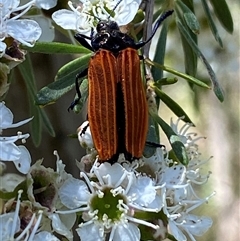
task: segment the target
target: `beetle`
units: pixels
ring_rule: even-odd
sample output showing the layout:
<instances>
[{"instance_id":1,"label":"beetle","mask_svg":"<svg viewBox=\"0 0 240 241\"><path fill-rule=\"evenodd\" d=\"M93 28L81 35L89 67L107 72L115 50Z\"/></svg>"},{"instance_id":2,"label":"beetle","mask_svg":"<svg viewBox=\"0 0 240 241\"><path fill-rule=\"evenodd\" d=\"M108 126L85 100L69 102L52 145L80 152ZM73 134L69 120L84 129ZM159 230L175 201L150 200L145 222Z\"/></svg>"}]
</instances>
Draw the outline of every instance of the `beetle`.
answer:
<instances>
[{"instance_id":1,"label":"beetle","mask_svg":"<svg viewBox=\"0 0 240 241\"><path fill-rule=\"evenodd\" d=\"M152 39L163 20L173 13L173 9L162 14L155 24L151 35L149 39L145 41L136 42L127 34L121 32L116 22L108 20L100 20L97 25L96 30L96 34L92 29L90 37L79 33L74 36L81 45L93 51L94 53L89 62L88 68L76 75L76 91L79 97L68 107L72 110L81 97L78 80L87 75L89 84L88 111L88 120L94 144L98 154L99 161L103 162L107 161L111 163L116 162L120 153L124 153L126 159L130 161L141 158L145 146L148 128L148 109L145 90L141 77L140 64L140 58L137 51ZM87 40L91 41L90 45Z\"/></svg>"}]
</instances>

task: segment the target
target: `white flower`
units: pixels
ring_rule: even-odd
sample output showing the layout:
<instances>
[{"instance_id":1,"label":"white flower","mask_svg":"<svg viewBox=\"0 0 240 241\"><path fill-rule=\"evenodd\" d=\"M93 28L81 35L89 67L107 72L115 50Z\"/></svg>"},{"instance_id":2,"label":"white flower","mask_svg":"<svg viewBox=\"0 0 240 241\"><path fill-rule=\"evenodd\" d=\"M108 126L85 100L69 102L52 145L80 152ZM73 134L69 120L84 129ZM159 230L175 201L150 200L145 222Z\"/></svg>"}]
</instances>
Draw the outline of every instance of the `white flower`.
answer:
<instances>
[{"instance_id":1,"label":"white flower","mask_svg":"<svg viewBox=\"0 0 240 241\"><path fill-rule=\"evenodd\" d=\"M175 220L176 221L170 220L169 222L169 226L170 230L174 237L178 240L184 241L188 241L186 237L182 231L186 232L192 241L196 241L193 235L197 236L201 236L202 235L212 226L212 220L208 217L200 217L195 215L189 214L187 214Z\"/></svg>"},{"instance_id":2,"label":"white flower","mask_svg":"<svg viewBox=\"0 0 240 241\"><path fill-rule=\"evenodd\" d=\"M37 22L29 19L18 19L21 17L31 8L35 1L30 1L24 5L19 6L20 2L19 0L1 0L0 5L0 23L1 21L0 28L0 58L4 54L7 47L5 43L3 42L7 37L11 37L16 40L25 45L32 47L39 38L42 32L42 31Z\"/></svg>"},{"instance_id":3,"label":"white flower","mask_svg":"<svg viewBox=\"0 0 240 241\"><path fill-rule=\"evenodd\" d=\"M23 134L19 131L16 136L6 137L0 136L0 160L3 161L13 161L16 167L20 172L24 174L28 173L28 172L30 168L31 158L30 154L26 148L25 146L21 145L18 146L14 143L18 140L22 140L23 143L29 136L29 134ZM11 111L7 108L3 102L0 102L0 134L2 134L3 129L12 128L14 128L22 125L30 121L32 118L27 119L13 124L13 115Z\"/></svg>"},{"instance_id":4,"label":"white flower","mask_svg":"<svg viewBox=\"0 0 240 241\"><path fill-rule=\"evenodd\" d=\"M23 240L27 241L48 240L57 241L59 240L50 233L45 231L41 232L37 232L42 218L42 215L43 211L38 211L38 217L34 212L29 218L29 213L26 215L28 215L25 221L24 225L21 225L21 220L19 219L24 219L24 213L20 214L20 210L21 200L20 202L21 195L23 191L19 189L15 210L14 212L5 213L0 215L0 228L1 240L12 241L16 241Z\"/></svg>"},{"instance_id":5,"label":"white flower","mask_svg":"<svg viewBox=\"0 0 240 241\"><path fill-rule=\"evenodd\" d=\"M162 207L162 199L157 192L161 187L156 185L149 177L138 175L125 169L118 163L112 165L108 163L104 163L99 166L95 165L92 169L91 179L88 178L85 173L81 172L81 176L85 179L85 181L72 178L65 181L59 191L59 196L62 203L73 212L83 212L82 218L85 223L81 223L76 231L82 240L103 240L107 232L110 233L109 240L130 241L140 240L140 231L136 224L142 224L157 230L158 226L146 221L135 218L133 213L142 211L158 213ZM57 211L57 213L64 213L64 211ZM71 211L65 211L66 214Z\"/></svg>"},{"instance_id":6,"label":"white flower","mask_svg":"<svg viewBox=\"0 0 240 241\"><path fill-rule=\"evenodd\" d=\"M57 11L53 13L52 18L58 25L65 29L74 30L82 34L90 36L91 28L95 28L96 19L105 20L111 20L117 22L119 26L125 25L131 22L135 16L139 7L141 1L137 0L124 0L120 1L116 0L111 1L109 0L101 0L97 1L91 0L83 0L79 2L79 6L78 4L75 8L70 0L68 4L71 10L62 9Z\"/></svg>"}]
</instances>

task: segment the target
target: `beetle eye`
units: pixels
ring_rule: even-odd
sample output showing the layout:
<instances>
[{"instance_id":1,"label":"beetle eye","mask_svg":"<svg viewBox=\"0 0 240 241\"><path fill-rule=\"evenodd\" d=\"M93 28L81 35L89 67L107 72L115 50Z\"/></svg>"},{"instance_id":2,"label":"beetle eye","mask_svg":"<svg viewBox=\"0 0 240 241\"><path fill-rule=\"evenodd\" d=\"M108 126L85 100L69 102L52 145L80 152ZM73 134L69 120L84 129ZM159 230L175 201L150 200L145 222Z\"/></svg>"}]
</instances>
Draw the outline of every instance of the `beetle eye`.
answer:
<instances>
[{"instance_id":1,"label":"beetle eye","mask_svg":"<svg viewBox=\"0 0 240 241\"><path fill-rule=\"evenodd\" d=\"M97 32L99 32L105 29L106 29L106 23L104 22L99 22L96 28L97 30Z\"/></svg>"}]
</instances>

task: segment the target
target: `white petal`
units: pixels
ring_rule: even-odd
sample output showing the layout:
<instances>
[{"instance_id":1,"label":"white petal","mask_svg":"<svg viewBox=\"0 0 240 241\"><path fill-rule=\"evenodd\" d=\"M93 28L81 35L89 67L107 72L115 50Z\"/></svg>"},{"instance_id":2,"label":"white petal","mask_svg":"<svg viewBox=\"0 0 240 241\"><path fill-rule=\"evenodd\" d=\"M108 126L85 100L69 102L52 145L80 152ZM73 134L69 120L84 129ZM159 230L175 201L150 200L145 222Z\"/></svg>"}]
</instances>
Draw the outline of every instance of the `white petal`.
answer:
<instances>
[{"instance_id":1,"label":"white petal","mask_svg":"<svg viewBox=\"0 0 240 241\"><path fill-rule=\"evenodd\" d=\"M115 12L115 14L116 14L114 18L115 20L120 26L125 25L131 22L135 16L139 7L139 1L121 1L121 2L117 8Z\"/></svg>"},{"instance_id":2,"label":"white petal","mask_svg":"<svg viewBox=\"0 0 240 241\"><path fill-rule=\"evenodd\" d=\"M118 224L114 233L113 241L139 241L140 239L140 231L137 226L131 223L129 223L124 225Z\"/></svg>"},{"instance_id":3,"label":"white petal","mask_svg":"<svg viewBox=\"0 0 240 241\"><path fill-rule=\"evenodd\" d=\"M155 209L160 211L162 208L164 204L163 205L162 197L158 195L156 195L154 200L146 206L149 208L154 209Z\"/></svg>"},{"instance_id":4,"label":"white petal","mask_svg":"<svg viewBox=\"0 0 240 241\"><path fill-rule=\"evenodd\" d=\"M6 0L1 0L1 19L4 15L5 16L9 15L12 11L12 9L14 9L18 7L20 3L20 0L10 0L12 1Z\"/></svg>"},{"instance_id":5,"label":"white petal","mask_svg":"<svg viewBox=\"0 0 240 241\"><path fill-rule=\"evenodd\" d=\"M2 176L0 176L0 189L3 190L3 189L7 191L7 192L11 192L14 191L14 190L18 184L19 184L25 180L25 177L18 175L20 174L11 173L7 173Z\"/></svg>"},{"instance_id":6,"label":"white petal","mask_svg":"<svg viewBox=\"0 0 240 241\"><path fill-rule=\"evenodd\" d=\"M52 15L52 19L60 26L65 29L73 30L77 30L77 23L78 15L72 11L64 9L56 11Z\"/></svg>"},{"instance_id":7,"label":"white petal","mask_svg":"<svg viewBox=\"0 0 240 241\"><path fill-rule=\"evenodd\" d=\"M38 40L41 35L42 31L37 22L33 20L24 19L22 20L9 20L7 23L7 30L9 35L20 42L30 47L32 47L34 43Z\"/></svg>"},{"instance_id":8,"label":"white petal","mask_svg":"<svg viewBox=\"0 0 240 241\"><path fill-rule=\"evenodd\" d=\"M59 214L59 217L66 227L70 230L73 226L75 224L76 218L76 213L74 212L72 213Z\"/></svg>"},{"instance_id":9,"label":"white petal","mask_svg":"<svg viewBox=\"0 0 240 241\"><path fill-rule=\"evenodd\" d=\"M100 236L100 227L92 223L93 224L86 225L76 229L77 232L81 240L88 241L103 241L103 237Z\"/></svg>"},{"instance_id":10,"label":"white petal","mask_svg":"<svg viewBox=\"0 0 240 241\"><path fill-rule=\"evenodd\" d=\"M19 159L15 161L14 162L15 165L19 172L24 173L22 174L27 174L29 172L31 161L31 157L29 152L25 146L21 145L18 146L18 147L21 153Z\"/></svg>"},{"instance_id":11,"label":"white petal","mask_svg":"<svg viewBox=\"0 0 240 241\"><path fill-rule=\"evenodd\" d=\"M0 41L0 58L4 55L7 45L3 42Z\"/></svg>"},{"instance_id":12,"label":"white petal","mask_svg":"<svg viewBox=\"0 0 240 241\"><path fill-rule=\"evenodd\" d=\"M66 180L59 190L59 196L61 200L62 203L67 207L71 209L77 208L87 203L90 197L90 193L89 193L87 185L81 180L80 180L73 178L68 178L70 179Z\"/></svg>"},{"instance_id":13,"label":"white petal","mask_svg":"<svg viewBox=\"0 0 240 241\"><path fill-rule=\"evenodd\" d=\"M190 214L188 215L187 224L186 222L187 227L185 227L190 233L197 236L201 236L211 227L213 222L211 218L207 217L201 217L194 215Z\"/></svg>"},{"instance_id":14,"label":"white petal","mask_svg":"<svg viewBox=\"0 0 240 241\"><path fill-rule=\"evenodd\" d=\"M52 23L51 19L44 17L46 16L40 15L35 15L31 16L31 19L36 21L39 25L43 31L38 41L47 42L52 42L54 39L55 35L55 31L53 26Z\"/></svg>"},{"instance_id":15,"label":"white petal","mask_svg":"<svg viewBox=\"0 0 240 241\"><path fill-rule=\"evenodd\" d=\"M60 240L49 232L45 231L42 231L40 232L34 236L33 241L44 241L42 240L51 241L60 241Z\"/></svg>"},{"instance_id":16,"label":"white petal","mask_svg":"<svg viewBox=\"0 0 240 241\"><path fill-rule=\"evenodd\" d=\"M169 220L169 228L172 235L174 236L176 240L183 241L187 241L187 238L186 237L182 232L176 225L174 222L175 221Z\"/></svg>"},{"instance_id":17,"label":"white petal","mask_svg":"<svg viewBox=\"0 0 240 241\"><path fill-rule=\"evenodd\" d=\"M1 129L5 129L9 127L13 122L13 115L10 109L5 106L4 102L0 102L0 127Z\"/></svg>"},{"instance_id":18,"label":"white petal","mask_svg":"<svg viewBox=\"0 0 240 241\"><path fill-rule=\"evenodd\" d=\"M180 164L178 165L167 168L166 167L162 173L161 172L162 178L162 183L166 183L166 186L170 186L177 185L181 184L185 178L186 172L186 167Z\"/></svg>"},{"instance_id":19,"label":"white petal","mask_svg":"<svg viewBox=\"0 0 240 241\"><path fill-rule=\"evenodd\" d=\"M112 165L111 164L106 162L106 163L101 164L98 169L100 174L104 181L107 181L104 183L110 185L115 186L115 184L117 184L123 175L125 170L119 163L116 163ZM107 179L103 177L110 176L110 182L112 183L108 183Z\"/></svg>"},{"instance_id":20,"label":"white petal","mask_svg":"<svg viewBox=\"0 0 240 241\"><path fill-rule=\"evenodd\" d=\"M33 117L13 124L13 115L10 109L5 106L4 102L0 102L0 129L2 129L13 128L18 127L25 124L33 119Z\"/></svg>"},{"instance_id":21,"label":"white petal","mask_svg":"<svg viewBox=\"0 0 240 241\"><path fill-rule=\"evenodd\" d=\"M73 235L71 231L69 231L69 229L62 223L61 219L60 219L58 214L50 214L49 217L52 221L52 226L53 230L60 234L64 236L68 239L71 240L73 239Z\"/></svg>"},{"instance_id":22,"label":"white petal","mask_svg":"<svg viewBox=\"0 0 240 241\"><path fill-rule=\"evenodd\" d=\"M139 177L136 179L136 183L132 185L128 193L128 196L132 196L130 197L139 205L147 207L149 204L153 202L156 196L156 191L153 185L153 181L148 177L144 176L145 177Z\"/></svg>"},{"instance_id":23,"label":"white petal","mask_svg":"<svg viewBox=\"0 0 240 241\"><path fill-rule=\"evenodd\" d=\"M12 230L13 222L9 220L14 220L14 217L15 213L13 212L9 213L0 215L0 228L1 240L9 240L9 238L11 235ZM17 223L15 225L15 230L13 230L13 232L14 234L19 231L20 231L20 220L18 216L17 219Z\"/></svg>"},{"instance_id":24,"label":"white petal","mask_svg":"<svg viewBox=\"0 0 240 241\"><path fill-rule=\"evenodd\" d=\"M36 1L35 3L38 8L42 8L47 10L56 6L57 2L57 0L46 0L48 1L44 0L36 0Z\"/></svg>"},{"instance_id":25,"label":"white petal","mask_svg":"<svg viewBox=\"0 0 240 241\"><path fill-rule=\"evenodd\" d=\"M0 141L0 160L3 161L15 161L19 159L21 155L21 150L15 144L10 142L11 143L5 143L7 142Z\"/></svg>"}]
</instances>

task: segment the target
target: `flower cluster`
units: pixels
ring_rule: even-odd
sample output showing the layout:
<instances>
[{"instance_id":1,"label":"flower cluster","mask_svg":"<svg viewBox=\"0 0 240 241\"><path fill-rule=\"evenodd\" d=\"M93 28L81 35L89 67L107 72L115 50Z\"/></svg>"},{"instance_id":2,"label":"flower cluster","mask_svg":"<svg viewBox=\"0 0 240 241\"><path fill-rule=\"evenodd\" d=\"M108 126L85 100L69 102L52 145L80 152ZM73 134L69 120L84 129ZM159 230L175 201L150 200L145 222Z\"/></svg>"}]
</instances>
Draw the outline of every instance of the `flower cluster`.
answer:
<instances>
[{"instance_id":1,"label":"flower cluster","mask_svg":"<svg viewBox=\"0 0 240 241\"><path fill-rule=\"evenodd\" d=\"M132 21L139 7L141 1L137 0L132 1L124 0L120 1L116 0L101 0L97 1L89 0L78 1L80 2L75 6L70 0L68 3L70 10L65 9L59 10L53 13L52 17L55 22L64 29L74 30L82 34L89 35L92 28L96 27L96 19L106 20L110 19L115 21L119 26L125 25Z\"/></svg>"},{"instance_id":2,"label":"flower cluster","mask_svg":"<svg viewBox=\"0 0 240 241\"><path fill-rule=\"evenodd\" d=\"M40 8L48 9L54 7L56 4L56 0L47 1L33 0L27 2L26 4L19 6L20 2L19 0L14 0L9 2L8 0L2 0L0 4L0 14L1 18L0 23L1 21L0 30L0 58L4 55L9 41L4 42L7 38L11 37L11 38L16 40L25 45L32 47L37 40L38 40L41 35L42 31L40 27L36 21L29 19L22 19L23 16L28 12L31 7L36 6Z\"/></svg>"},{"instance_id":3,"label":"flower cluster","mask_svg":"<svg viewBox=\"0 0 240 241\"><path fill-rule=\"evenodd\" d=\"M11 191L13 198L4 204L4 213L0 215L1 229L6 240L14 237L18 240L37 240L43 237L47 240L58 240L51 232L56 232L72 241L73 235L71 230L76 220L80 220L76 232L83 241L90 235L92 240L140 240L146 231L151 239L163 239L172 234L176 240L187 240L187 236L193 241L195 240L194 236L199 236L205 233L212 225L212 221L209 217L197 216L191 213L195 209L208 201L212 194L205 198L199 198L194 190L195 185L202 185L207 182L210 173L203 175L200 168L206 161L201 161L196 142L200 139L193 133L188 134L187 130L191 126L186 124L179 132L178 124L171 124L183 141L188 152L190 162L187 167L170 159L165 149L157 148L155 154L151 157L129 163L121 154L118 162L112 165L106 162L101 164L97 161L93 143L91 143L91 133L88 128L83 134L82 130L86 128L86 123L79 130L79 140L87 145L88 153L77 165L80 169L80 179L75 178L64 170L64 166L57 154L56 171L44 167L41 160L26 169L17 168L24 173L28 173L25 179L19 179L10 190L2 184L1 189ZM26 162L30 163L28 159L20 159L22 149L14 144L17 137L5 137L1 139L2 156L1 161L12 161L26 167ZM12 125L12 112L1 102L1 128L14 127L27 123L31 118ZM86 167L90 162L92 166L90 170L86 172ZM14 200L14 194L18 193L17 201ZM21 201L20 196L24 196L26 201ZM25 220L25 226L19 225ZM29 135L21 135L23 139ZM16 152L15 159L11 156ZM3 191L2 198L7 194ZM6 180L3 175L0 180Z\"/></svg>"}]
</instances>

